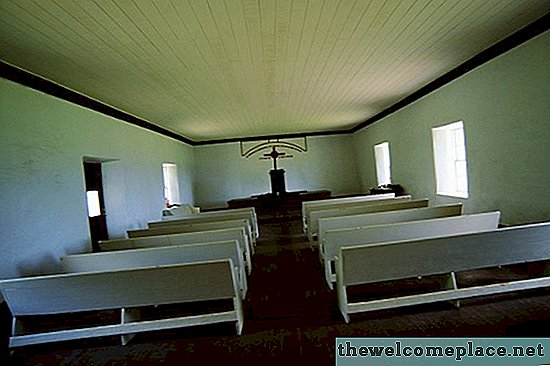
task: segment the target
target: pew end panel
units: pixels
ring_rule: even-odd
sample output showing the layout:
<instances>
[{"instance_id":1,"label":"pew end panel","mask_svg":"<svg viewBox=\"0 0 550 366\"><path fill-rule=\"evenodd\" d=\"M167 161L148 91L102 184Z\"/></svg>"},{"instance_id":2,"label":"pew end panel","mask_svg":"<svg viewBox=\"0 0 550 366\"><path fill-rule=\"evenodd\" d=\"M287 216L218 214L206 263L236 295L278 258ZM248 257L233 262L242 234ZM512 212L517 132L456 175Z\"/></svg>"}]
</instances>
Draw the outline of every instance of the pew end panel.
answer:
<instances>
[{"instance_id":1,"label":"pew end panel","mask_svg":"<svg viewBox=\"0 0 550 366\"><path fill-rule=\"evenodd\" d=\"M36 344L104 336L121 336L121 341L125 343L136 333L224 322L235 322L238 334L241 334L243 325L243 310L238 288L230 259L192 264L137 268L137 269L52 275L5 280L0 281L0 289L12 315L12 333L9 340L9 348ZM219 300L232 302L232 309L194 315L181 315L151 319L141 319L140 312L141 308ZM107 311L119 313L118 322L99 322L95 321L92 325L68 322L61 329L51 325L45 329L26 326L38 317L49 316L74 318L82 314L98 313Z\"/></svg>"},{"instance_id":2,"label":"pew end panel","mask_svg":"<svg viewBox=\"0 0 550 366\"><path fill-rule=\"evenodd\" d=\"M343 318L348 322L349 314L444 301L457 301L461 299L546 287L550 287L550 276L548 262L550 258L550 223L545 223L448 236L362 245L341 248L336 260L338 301ZM441 282L441 290L432 290L410 295L398 294L379 299L349 303L347 294L351 286L379 283L386 281L402 280L418 277L436 276L448 274L447 280ZM541 262L546 265L546 270L529 278L514 279L503 282L497 280L493 283L462 287L456 280L455 273L479 269L494 269L500 266L537 262Z\"/></svg>"}]
</instances>

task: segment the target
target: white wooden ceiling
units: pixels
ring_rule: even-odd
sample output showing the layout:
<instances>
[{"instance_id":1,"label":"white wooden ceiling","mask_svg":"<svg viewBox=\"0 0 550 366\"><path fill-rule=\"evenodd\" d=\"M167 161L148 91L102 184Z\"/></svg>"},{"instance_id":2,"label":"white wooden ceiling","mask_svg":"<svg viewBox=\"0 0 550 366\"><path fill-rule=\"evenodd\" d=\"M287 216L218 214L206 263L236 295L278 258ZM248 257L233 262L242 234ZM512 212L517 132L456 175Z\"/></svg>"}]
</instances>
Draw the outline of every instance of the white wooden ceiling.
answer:
<instances>
[{"instance_id":1,"label":"white wooden ceiling","mask_svg":"<svg viewBox=\"0 0 550 366\"><path fill-rule=\"evenodd\" d=\"M334 131L352 128L550 11L550 0L186 0L0 0L0 58L5 62L33 73L197 142L255 136Z\"/></svg>"}]
</instances>

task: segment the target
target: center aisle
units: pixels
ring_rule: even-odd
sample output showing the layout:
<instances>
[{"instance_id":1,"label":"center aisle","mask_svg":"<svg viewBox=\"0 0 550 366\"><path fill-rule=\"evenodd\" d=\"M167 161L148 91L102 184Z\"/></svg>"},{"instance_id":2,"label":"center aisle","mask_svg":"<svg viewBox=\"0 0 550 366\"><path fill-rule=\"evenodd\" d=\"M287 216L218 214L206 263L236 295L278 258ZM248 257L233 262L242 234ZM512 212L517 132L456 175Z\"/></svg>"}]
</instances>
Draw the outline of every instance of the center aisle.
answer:
<instances>
[{"instance_id":1,"label":"center aisle","mask_svg":"<svg viewBox=\"0 0 550 366\"><path fill-rule=\"evenodd\" d=\"M325 283L317 252L311 249L311 245L302 231L300 216L283 216L259 217L260 235L253 261L253 270L249 280L249 294L246 302L245 315L247 332L284 327L313 326L326 325L337 309L334 294L329 291Z\"/></svg>"}]
</instances>

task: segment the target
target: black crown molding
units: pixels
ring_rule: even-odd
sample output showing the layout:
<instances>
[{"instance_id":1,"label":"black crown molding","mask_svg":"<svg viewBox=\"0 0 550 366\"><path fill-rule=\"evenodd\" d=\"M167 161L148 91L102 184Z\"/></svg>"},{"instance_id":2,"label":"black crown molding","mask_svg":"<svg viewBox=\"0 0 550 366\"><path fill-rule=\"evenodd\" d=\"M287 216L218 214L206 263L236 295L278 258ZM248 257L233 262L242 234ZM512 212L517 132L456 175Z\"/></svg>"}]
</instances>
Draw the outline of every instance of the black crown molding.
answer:
<instances>
[{"instance_id":1,"label":"black crown molding","mask_svg":"<svg viewBox=\"0 0 550 366\"><path fill-rule=\"evenodd\" d=\"M192 140L132 115L112 107L99 101L69 89L56 83L4 62L0 60L0 76L4 78L50 95L103 114L129 123L149 130L188 144L193 144Z\"/></svg>"},{"instance_id":2,"label":"black crown molding","mask_svg":"<svg viewBox=\"0 0 550 366\"><path fill-rule=\"evenodd\" d=\"M349 132L354 133L380 120L409 105L430 93L440 88L467 73L499 56L544 32L550 28L550 12L516 32L476 55L450 71L443 75L381 112L350 129Z\"/></svg>"},{"instance_id":3,"label":"black crown molding","mask_svg":"<svg viewBox=\"0 0 550 366\"><path fill-rule=\"evenodd\" d=\"M268 135L262 135L246 137L238 138L220 139L216 140L194 141L194 146L217 144L238 142L255 141L265 140L286 139L321 136L333 135L346 134L350 134L350 130L336 130L332 131L317 132L299 133L290 134Z\"/></svg>"},{"instance_id":4,"label":"black crown molding","mask_svg":"<svg viewBox=\"0 0 550 366\"><path fill-rule=\"evenodd\" d=\"M244 141L253 141L273 139L282 139L345 134L352 134L382 119L403 108L476 68L550 29L550 12L544 16L483 51L442 76L427 84L408 96L372 117L349 129L343 130L275 135L252 136L248 137L195 141L142 119L127 113L41 77L4 62L0 60L0 77L7 79L20 84L109 116L163 135L184 143L194 146L228 143Z\"/></svg>"}]
</instances>

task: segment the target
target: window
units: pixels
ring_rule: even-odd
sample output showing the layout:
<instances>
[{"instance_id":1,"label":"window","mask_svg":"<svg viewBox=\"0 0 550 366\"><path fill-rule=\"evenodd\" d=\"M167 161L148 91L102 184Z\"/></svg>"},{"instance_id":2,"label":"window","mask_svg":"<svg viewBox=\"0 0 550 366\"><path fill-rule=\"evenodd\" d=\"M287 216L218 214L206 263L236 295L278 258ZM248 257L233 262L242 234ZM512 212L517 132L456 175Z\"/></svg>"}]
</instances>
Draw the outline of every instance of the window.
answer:
<instances>
[{"instance_id":1,"label":"window","mask_svg":"<svg viewBox=\"0 0 550 366\"><path fill-rule=\"evenodd\" d=\"M390 159L389 142L384 142L374 146L376 169L378 185L382 185L391 184L391 166Z\"/></svg>"},{"instance_id":2,"label":"window","mask_svg":"<svg viewBox=\"0 0 550 366\"><path fill-rule=\"evenodd\" d=\"M432 129L433 146L436 180L436 186L437 194L464 198L468 198L468 188L467 165L464 129L462 121L453 123Z\"/></svg>"},{"instance_id":3,"label":"window","mask_svg":"<svg viewBox=\"0 0 550 366\"><path fill-rule=\"evenodd\" d=\"M179 188L177 169L177 165L170 163L162 163L163 170L164 192L165 205L168 207L171 205L180 203Z\"/></svg>"},{"instance_id":4,"label":"window","mask_svg":"<svg viewBox=\"0 0 550 366\"><path fill-rule=\"evenodd\" d=\"M87 196L87 200L88 214L89 217L96 217L101 215L100 203L99 196L99 192L96 190L86 191Z\"/></svg>"}]
</instances>

